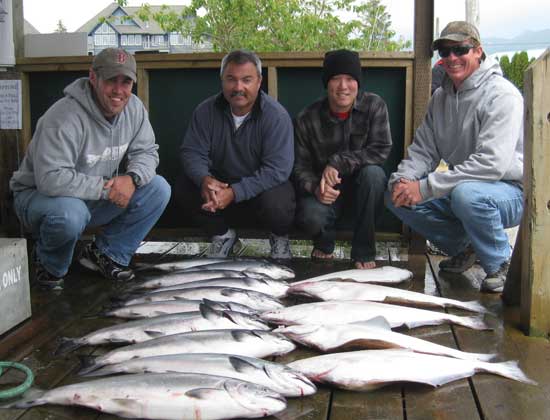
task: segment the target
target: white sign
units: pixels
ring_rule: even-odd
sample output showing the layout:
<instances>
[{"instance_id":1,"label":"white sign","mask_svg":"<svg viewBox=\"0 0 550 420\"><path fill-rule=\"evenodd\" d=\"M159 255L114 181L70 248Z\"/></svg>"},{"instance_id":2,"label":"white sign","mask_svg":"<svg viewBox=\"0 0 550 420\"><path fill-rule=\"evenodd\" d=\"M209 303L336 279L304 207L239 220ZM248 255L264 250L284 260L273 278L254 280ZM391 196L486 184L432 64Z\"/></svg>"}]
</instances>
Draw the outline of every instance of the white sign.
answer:
<instances>
[{"instance_id":1,"label":"white sign","mask_svg":"<svg viewBox=\"0 0 550 420\"><path fill-rule=\"evenodd\" d=\"M5 66L15 66L15 58L13 36L12 0L0 0L0 67Z\"/></svg>"},{"instance_id":2,"label":"white sign","mask_svg":"<svg viewBox=\"0 0 550 420\"><path fill-rule=\"evenodd\" d=\"M0 80L0 129L22 129L22 109L21 80Z\"/></svg>"}]
</instances>

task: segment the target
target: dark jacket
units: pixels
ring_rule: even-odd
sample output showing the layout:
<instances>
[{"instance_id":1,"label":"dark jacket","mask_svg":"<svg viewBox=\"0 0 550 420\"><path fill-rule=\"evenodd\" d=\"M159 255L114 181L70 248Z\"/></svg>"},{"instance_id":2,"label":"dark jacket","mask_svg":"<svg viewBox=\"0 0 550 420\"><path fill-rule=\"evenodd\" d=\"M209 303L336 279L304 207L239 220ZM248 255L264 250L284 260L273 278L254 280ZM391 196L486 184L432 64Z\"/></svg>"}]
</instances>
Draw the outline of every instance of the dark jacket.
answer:
<instances>
[{"instance_id":1,"label":"dark jacket","mask_svg":"<svg viewBox=\"0 0 550 420\"><path fill-rule=\"evenodd\" d=\"M308 192L313 194L320 181L323 170L328 164L338 170L341 176L348 176L367 164L382 164L389 155L392 143L387 108L384 100L374 93L363 92L359 94L352 109L350 117L346 120L342 121L331 115L327 98L317 101L303 110L297 117L295 123L295 161L293 174L296 187L299 192Z\"/></svg>"},{"instance_id":2,"label":"dark jacket","mask_svg":"<svg viewBox=\"0 0 550 420\"><path fill-rule=\"evenodd\" d=\"M182 144L180 156L185 174L200 188L203 178L208 175L212 176L221 181L229 183L234 190L236 202L250 199L265 191L281 184L289 179L294 159L292 122L286 110L276 101L261 91L252 110L237 130L228 103L221 93L207 99L196 108Z\"/></svg>"}]
</instances>

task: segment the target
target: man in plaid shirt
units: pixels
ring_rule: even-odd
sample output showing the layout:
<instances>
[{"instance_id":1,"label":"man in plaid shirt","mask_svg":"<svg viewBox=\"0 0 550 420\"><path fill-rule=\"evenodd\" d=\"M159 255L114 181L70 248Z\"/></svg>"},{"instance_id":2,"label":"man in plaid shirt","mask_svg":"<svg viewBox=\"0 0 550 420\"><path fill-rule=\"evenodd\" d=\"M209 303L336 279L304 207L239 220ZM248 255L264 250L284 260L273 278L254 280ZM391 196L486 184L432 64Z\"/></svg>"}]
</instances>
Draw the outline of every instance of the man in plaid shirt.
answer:
<instances>
[{"instance_id":1,"label":"man in plaid shirt","mask_svg":"<svg viewBox=\"0 0 550 420\"><path fill-rule=\"evenodd\" d=\"M356 52L345 50L330 51L325 55L322 80L327 90L327 96L302 110L295 120L295 161L293 173L297 194L297 208L296 223L313 237L312 259L332 259L335 243L334 231L337 223L352 220L353 235L351 256L355 269L375 268L375 222L384 209L383 199L387 178L381 166L389 155L392 144L386 103L377 94L359 91L362 77L359 57Z\"/></svg>"}]
</instances>

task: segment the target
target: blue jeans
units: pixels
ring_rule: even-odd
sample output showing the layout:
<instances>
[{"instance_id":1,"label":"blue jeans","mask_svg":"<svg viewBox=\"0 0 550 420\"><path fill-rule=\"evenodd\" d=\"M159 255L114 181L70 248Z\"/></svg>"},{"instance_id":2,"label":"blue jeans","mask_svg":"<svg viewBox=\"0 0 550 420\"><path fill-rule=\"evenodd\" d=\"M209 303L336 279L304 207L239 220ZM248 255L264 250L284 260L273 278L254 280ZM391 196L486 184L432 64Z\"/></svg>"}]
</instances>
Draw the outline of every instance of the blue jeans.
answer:
<instances>
[{"instance_id":1,"label":"blue jeans","mask_svg":"<svg viewBox=\"0 0 550 420\"><path fill-rule=\"evenodd\" d=\"M433 200L411 207L394 207L391 198L391 193L386 193L386 206L409 227L423 236L449 255L453 256L464 250L471 243L481 264L486 273L495 273L502 264L510 259L511 251L505 229L520 224L523 208L523 191L516 185L505 182L483 182L464 182L455 187L449 196Z\"/></svg>"},{"instance_id":2,"label":"blue jeans","mask_svg":"<svg viewBox=\"0 0 550 420\"><path fill-rule=\"evenodd\" d=\"M351 176L342 180L340 195L333 204L327 205L318 201L316 197L310 194L298 197L297 206L296 224L313 238L314 247L327 254L333 253L335 245L335 229L338 227L353 228L353 233L351 260L362 262L374 261L376 254L375 230L376 222L384 209L383 203L387 180L384 170L378 165L366 165Z\"/></svg>"},{"instance_id":3,"label":"blue jeans","mask_svg":"<svg viewBox=\"0 0 550 420\"><path fill-rule=\"evenodd\" d=\"M106 200L87 201L72 197L52 197L43 195L36 190L27 190L16 193L14 203L15 211L26 230L30 231L36 242L36 253L41 263L49 273L59 278L66 274L71 263L76 242L86 227L102 226L94 241L101 252L120 265L127 266L140 243L162 214L170 198L171 188L163 177L156 175L148 184L136 190L126 208L120 208Z\"/></svg>"}]
</instances>

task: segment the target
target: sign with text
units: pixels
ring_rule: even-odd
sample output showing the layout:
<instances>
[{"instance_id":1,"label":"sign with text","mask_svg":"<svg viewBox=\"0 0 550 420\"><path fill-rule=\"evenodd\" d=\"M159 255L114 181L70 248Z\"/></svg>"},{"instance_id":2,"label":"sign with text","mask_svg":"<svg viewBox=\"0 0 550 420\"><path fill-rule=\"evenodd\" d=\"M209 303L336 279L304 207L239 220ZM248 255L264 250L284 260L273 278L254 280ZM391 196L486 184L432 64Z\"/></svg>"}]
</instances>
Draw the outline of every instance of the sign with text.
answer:
<instances>
[{"instance_id":1,"label":"sign with text","mask_svg":"<svg viewBox=\"0 0 550 420\"><path fill-rule=\"evenodd\" d=\"M5 66L15 66L15 58L13 36L13 31L12 0L0 0L0 67Z\"/></svg>"},{"instance_id":2,"label":"sign with text","mask_svg":"<svg viewBox=\"0 0 550 420\"><path fill-rule=\"evenodd\" d=\"M21 80L0 80L0 129L22 129L22 109Z\"/></svg>"}]
</instances>

